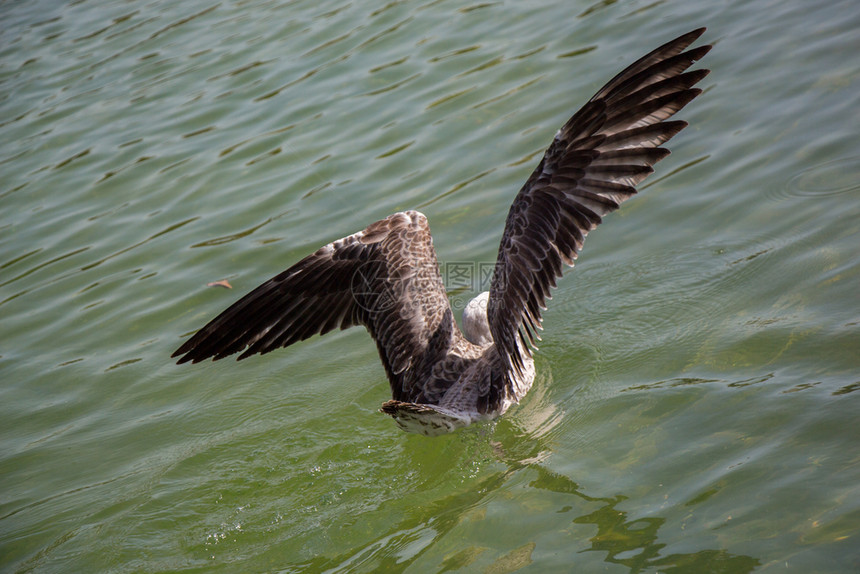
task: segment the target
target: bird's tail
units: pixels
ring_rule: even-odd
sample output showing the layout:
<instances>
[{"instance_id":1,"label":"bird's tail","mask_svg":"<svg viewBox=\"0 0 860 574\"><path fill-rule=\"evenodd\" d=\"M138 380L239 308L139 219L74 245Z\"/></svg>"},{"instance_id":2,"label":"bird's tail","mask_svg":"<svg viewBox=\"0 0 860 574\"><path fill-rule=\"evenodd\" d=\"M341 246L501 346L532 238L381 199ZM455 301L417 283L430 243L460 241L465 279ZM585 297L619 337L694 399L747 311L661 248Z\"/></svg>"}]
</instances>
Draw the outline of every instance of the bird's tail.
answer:
<instances>
[{"instance_id":1,"label":"bird's tail","mask_svg":"<svg viewBox=\"0 0 860 574\"><path fill-rule=\"evenodd\" d=\"M467 426L474 421L467 413L459 413L446 408L435 405L412 403L394 400L390 400L381 405L380 412L390 415L403 431L419 433L428 436L435 436L452 432L457 429Z\"/></svg>"}]
</instances>

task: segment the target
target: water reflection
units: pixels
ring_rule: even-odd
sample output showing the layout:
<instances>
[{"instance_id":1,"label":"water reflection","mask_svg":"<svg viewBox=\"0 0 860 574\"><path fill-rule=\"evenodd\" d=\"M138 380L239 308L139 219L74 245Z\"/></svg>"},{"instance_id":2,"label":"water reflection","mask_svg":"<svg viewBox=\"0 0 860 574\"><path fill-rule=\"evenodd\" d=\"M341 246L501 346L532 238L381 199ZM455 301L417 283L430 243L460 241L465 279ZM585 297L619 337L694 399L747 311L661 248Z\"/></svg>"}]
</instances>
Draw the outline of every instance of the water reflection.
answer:
<instances>
[{"instance_id":1,"label":"water reflection","mask_svg":"<svg viewBox=\"0 0 860 574\"><path fill-rule=\"evenodd\" d=\"M538 465L530 466L539 473L539 478L530 483L530 487L571 495L590 502L598 501L605 504L593 512L574 518L572 523L594 525L598 532L590 538L591 548L586 550L606 553L605 562L627 566L631 572L640 572L647 569L659 568L661 572L727 572L740 573L751 572L760 564L759 560L750 556L732 554L724 550L706 549L697 552L663 555L662 551L666 545L658 542L658 532L667 519L659 517L630 517L626 511L618 510L616 506L629 498L623 495L608 498L592 497L580 491L580 487L571 479L548 470Z\"/></svg>"},{"instance_id":2,"label":"water reflection","mask_svg":"<svg viewBox=\"0 0 860 574\"><path fill-rule=\"evenodd\" d=\"M642 517L633 516L617 507L631 497L621 494L610 496L588 494L571 478L551 470L540 462L549 457L553 429L562 419L556 405L543 397L540 391L548 388L548 384L540 384L536 390L537 408L528 408L524 416L517 417L518 425L511 425L514 430L513 436L495 449L510 469L504 473L506 477L526 469L537 473L537 478L527 484L533 489L568 495L575 501L601 504L597 509L572 519L573 524L595 526L596 534L589 538L592 547L578 552L605 552L604 562L627 566L632 573L657 568L662 572L726 572L741 573L752 572L761 562L752 556L732 554L722 549L705 549L691 553L663 554L666 544L658 542L658 531L666 522L666 518L652 516ZM568 512L579 505L566 505L556 512ZM571 556L571 567L578 561Z\"/></svg>"},{"instance_id":3,"label":"water reflection","mask_svg":"<svg viewBox=\"0 0 860 574\"><path fill-rule=\"evenodd\" d=\"M557 547L547 548L544 539L568 532L559 522L544 522L548 516L580 511L579 515L571 518L570 545L561 554L565 569L574 569L592 561L583 553L602 553L604 562L626 567L632 572L652 571L671 572L748 573L761 565L759 558L709 547L686 553L665 553L667 543L660 543L660 531L668 519L660 516L635 516L620 507L632 497L622 494L587 493L576 481L549 468L545 462L550 454L556 422L562 419L556 409L539 400L537 408L527 407L525 415L504 419L491 426L465 429L445 447L464 457L458 464L464 469L477 461L482 468L498 466L499 470L485 474L479 470L455 485L445 484L441 474L431 471L411 496L424 503L398 506L402 516L364 545L333 556L319 556L292 567L316 571L339 572L365 570L400 572L414 569L441 572L465 571L513 572L540 560L533 553L558 554ZM515 523L517 517L501 505L523 501L520 509L530 510L528 501L537 498L541 507L537 515L521 514L522 527ZM417 469L427 462L425 453L420 449L405 452L407 464ZM586 541L576 535L585 527L593 533ZM506 539L517 539L510 549L500 550ZM505 494L517 490L517 502ZM537 516L543 516L537 529L532 526ZM507 522L499 530L500 514ZM449 494L433 497L441 490ZM495 544L485 543L488 535Z\"/></svg>"}]
</instances>

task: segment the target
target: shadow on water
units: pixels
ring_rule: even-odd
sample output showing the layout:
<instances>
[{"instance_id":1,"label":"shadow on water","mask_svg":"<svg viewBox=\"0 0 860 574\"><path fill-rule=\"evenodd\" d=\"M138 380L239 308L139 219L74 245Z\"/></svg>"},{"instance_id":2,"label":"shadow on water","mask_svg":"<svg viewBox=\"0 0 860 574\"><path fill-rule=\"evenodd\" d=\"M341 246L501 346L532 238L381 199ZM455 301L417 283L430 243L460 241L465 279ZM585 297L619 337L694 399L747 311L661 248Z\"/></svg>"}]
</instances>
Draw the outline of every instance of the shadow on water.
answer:
<instances>
[{"instance_id":1,"label":"shadow on water","mask_svg":"<svg viewBox=\"0 0 860 574\"><path fill-rule=\"evenodd\" d=\"M618 507L630 497L622 494L609 496L588 494L574 479L549 469L541 462L549 455L547 431L556 426L554 422L534 432L526 431L503 418L496 432L472 428L461 432L462 446L492 451L491 457L505 468L449 495L429 500L427 504L412 507L407 515L369 543L336 556L318 556L308 562L290 565L302 571L324 571L328 572L369 571L402 572L413 566L423 569L436 562L434 572L458 571L513 572L533 563L532 554L539 546L536 540L522 544L490 562L485 554L489 549L480 545L471 537L462 537L456 533L466 520L485 517L484 508L494 496L512 488L512 484L525 473L535 476L524 484L532 492L562 495L567 499L556 513L565 513L577 508L588 507L589 511L571 519L570 525L592 527L594 533L588 540L590 546L580 539L571 539L571 549L565 555L565 568L576 568L593 560L578 555L595 552L605 555L604 562L628 568L633 573L656 570L667 573L749 573L761 565L760 559L750 556L731 553L722 549L707 549L686 553L665 553L666 544L659 542L659 533L668 519L654 516L634 516ZM443 557L433 556L445 539L468 542L466 547L445 553ZM513 523L507 529L516 531Z\"/></svg>"},{"instance_id":2,"label":"shadow on water","mask_svg":"<svg viewBox=\"0 0 860 574\"><path fill-rule=\"evenodd\" d=\"M723 550L707 549L696 552L663 555L662 549L667 545L658 542L658 532L667 519L657 517L630 517L627 512L619 510L615 507L628 498L623 495L607 498L594 498L580 491L579 486L571 479L536 465L530 466L539 472L539 477L529 485L534 488L572 495L585 501L605 503L598 510L572 519L575 524L594 525L598 532L590 538L591 546L587 551L606 552L605 562L626 566L633 572L640 572L652 568L658 568L664 572L751 572L760 564L759 560L750 556L732 554Z\"/></svg>"}]
</instances>

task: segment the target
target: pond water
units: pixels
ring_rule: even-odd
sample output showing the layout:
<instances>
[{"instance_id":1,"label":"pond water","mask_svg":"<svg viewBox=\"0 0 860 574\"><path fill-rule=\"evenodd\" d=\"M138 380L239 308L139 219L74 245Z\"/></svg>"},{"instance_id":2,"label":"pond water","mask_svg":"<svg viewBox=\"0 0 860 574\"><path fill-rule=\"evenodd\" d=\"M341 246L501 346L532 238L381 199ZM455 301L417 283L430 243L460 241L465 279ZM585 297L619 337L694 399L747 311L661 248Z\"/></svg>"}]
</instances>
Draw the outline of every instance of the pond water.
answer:
<instances>
[{"instance_id":1,"label":"pond water","mask_svg":"<svg viewBox=\"0 0 860 574\"><path fill-rule=\"evenodd\" d=\"M612 1L528 2L277 0L150 2L33 0L0 4L0 570L7 572L860 572L860 281L860 3L853 1ZM398 210L419 209L428 216L442 264L493 262L509 204L559 127L611 76L657 45L703 24L714 49L700 64L713 70L700 97L679 115L691 124L669 146L673 151L635 197L591 235L576 266L560 283L548 308L534 387L524 401L499 420L433 439L404 433L376 409L390 394L374 345L362 328L329 334L262 357L178 366L169 357L184 339L247 291L324 244ZM480 288L450 287L455 308ZM206 286L226 278L233 290Z\"/></svg>"}]
</instances>

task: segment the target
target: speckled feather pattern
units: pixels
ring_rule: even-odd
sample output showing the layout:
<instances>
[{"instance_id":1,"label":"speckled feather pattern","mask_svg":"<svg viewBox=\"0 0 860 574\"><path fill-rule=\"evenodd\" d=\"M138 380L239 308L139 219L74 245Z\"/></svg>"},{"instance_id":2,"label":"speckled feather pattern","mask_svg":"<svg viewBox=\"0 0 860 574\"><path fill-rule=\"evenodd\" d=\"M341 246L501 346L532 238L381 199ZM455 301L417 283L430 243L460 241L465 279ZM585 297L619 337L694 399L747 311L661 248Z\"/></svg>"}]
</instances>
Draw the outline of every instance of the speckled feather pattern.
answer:
<instances>
[{"instance_id":1,"label":"speckled feather pattern","mask_svg":"<svg viewBox=\"0 0 860 574\"><path fill-rule=\"evenodd\" d=\"M546 301L566 265L572 266L588 233L608 214L636 193L635 186L653 171L652 166L670 152L661 146L687 125L681 121L666 121L701 92L693 86L708 74L708 70L685 71L709 51L710 45L684 51L704 32L703 28L678 37L633 63L605 86L559 130L543 158L514 199L507 218L489 294L485 327L494 341L481 347L468 341L457 326L445 290L426 216L416 211L396 213L342 239L329 243L247 294L196 333L174 353L180 363L222 358L240 352L239 359L285 347L316 334L362 324L374 339L391 388L392 399L381 406L403 429L429 435L445 433L479 420L496 417L527 394L535 375L532 354Z\"/></svg>"},{"instance_id":2,"label":"speckled feather pattern","mask_svg":"<svg viewBox=\"0 0 860 574\"><path fill-rule=\"evenodd\" d=\"M491 284L488 314L493 339L512 372L519 374L525 367L522 358L531 354L529 349L539 340L542 312L564 264L572 266L582 248L586 235L602 222L602 218L636 193L635 186L654 170L650 167L670 152L661 146L687 125L683 121L666 121L701 92L693 86L707 75L708 70L684 71L710 50L710 45L683 51L705 31L703 27L671 41L635 62L608 83L560 129L539 164L515 198L508 215Z\"/></svg>"}]
</instances>

